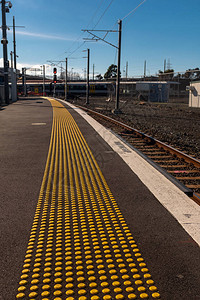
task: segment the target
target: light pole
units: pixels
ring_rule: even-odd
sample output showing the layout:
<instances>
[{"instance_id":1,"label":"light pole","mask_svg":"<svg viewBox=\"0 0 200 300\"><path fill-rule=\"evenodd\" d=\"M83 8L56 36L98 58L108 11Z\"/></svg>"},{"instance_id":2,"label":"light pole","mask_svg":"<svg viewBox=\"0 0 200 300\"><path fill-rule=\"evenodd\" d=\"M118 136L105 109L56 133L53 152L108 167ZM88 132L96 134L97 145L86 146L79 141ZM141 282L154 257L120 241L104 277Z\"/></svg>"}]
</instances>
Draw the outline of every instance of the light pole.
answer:
<instances>
[{"instance_id":1,"label":"light pole","mask_svg":"<svg viewBox=\"0 0 200 300\"><path fill-rule=\"evenodd\" d=\"M7 32L6 17L6 13L9 13L9 9L12 8L12 3L4 0L1 1L2 7L2 38L1 42L3 45L3 50L4 68L4 84L5 102L7 104L9 104L9 89L8 76L8 72L9 64L7 52L7 46L8 42L7 37ZM8 3L8 6L6 6L6 3Z\"/></svg>"},{"instance_id":2,"label":"light pole","mask_svg":"<svg viewBox=\"0 0 200 300\"><path fill-rule=\"evenodd\" d=\"M87 57L83 57L86 58L87 58L87 75L86 90L86 105L90 104L89 103L89 76L90 60L90 49L86 49L88 50L83 50L83 52L87 52Z\"/></svg>"},{"instance_id":3,"label":"light pole","mask_svg":"<svg viewBox=\"0 0 200 300\"><path fill-rule=\"evenodd\" d=\"M43 65L43 96L45 96L45 65Z\"/></svg>"},{"instance_id":4,"label":"light pole","mask_svg":"<svg viewBox=\"0 0 200 300\"><path fill-rule=\"evenodd\" d=\"M13 69L13 51L10 52L11 60L11 69Z\"/></svg>"},{"instance_id":5,"label":"light pole","mask_svg":"<svg viewBox=\"0 0 200 300\"><path fill-rule=\"evenodd\" d=\"M65 72L66 70L65 78L66 76L65 81L65 101L67 101L67 83L68 69L68 60L66 57L66 68Z\"/></svg>"},{"instance_id":6,"label":"light pole","mask_svg":"<svg viewBox=\"0 0 200 300\"><path fill-rule=\"evenodd\" d=\"M115 108L113 111L113 113L117 114L121 113L121 110L119 108L119 97L120 79L120 72L121 54L121 44L122 26L122 20L119 20L118 23L118 31L114 30L97 30L91 29L93 30L85 29L81 30L92 35L93 37L90 39L88 38L84 38L84 40L91 41L99 41L99 40L104 42L117 49L118 51L118 62L117 71L116 90L116 97ZM118 46L115 45L105 40L105 38L108 34L110 32L118 32ZM102 38L93 33L94 31L101 32L106 32L105 36Z\"/></svg>"}]
</instances>

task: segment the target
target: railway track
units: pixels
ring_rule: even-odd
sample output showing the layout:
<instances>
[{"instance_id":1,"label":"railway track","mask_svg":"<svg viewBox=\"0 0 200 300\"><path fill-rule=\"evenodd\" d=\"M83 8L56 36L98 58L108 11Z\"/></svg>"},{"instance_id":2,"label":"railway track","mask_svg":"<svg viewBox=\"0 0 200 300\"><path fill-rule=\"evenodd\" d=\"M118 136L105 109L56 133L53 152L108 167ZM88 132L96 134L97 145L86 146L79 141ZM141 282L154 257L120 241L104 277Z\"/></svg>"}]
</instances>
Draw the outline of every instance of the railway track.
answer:
<instances>
[{"instance_id":1,"label":"railway track","mask_svg":"<svg viewBox=\"0 0 200 300\"><path fill-rule=\"evenodd\" d=\"M172 147L146 134L145 134L134 128L100 113L87 108L86 107L78 106L80 108L86 111L101 124L117 133L120 137L133 147L145 158L158 169L167 177L172 181L188 195L193 200L200 205L200 161L191 156L188 155L179 150Z\"/></svg>"}]
</instances>

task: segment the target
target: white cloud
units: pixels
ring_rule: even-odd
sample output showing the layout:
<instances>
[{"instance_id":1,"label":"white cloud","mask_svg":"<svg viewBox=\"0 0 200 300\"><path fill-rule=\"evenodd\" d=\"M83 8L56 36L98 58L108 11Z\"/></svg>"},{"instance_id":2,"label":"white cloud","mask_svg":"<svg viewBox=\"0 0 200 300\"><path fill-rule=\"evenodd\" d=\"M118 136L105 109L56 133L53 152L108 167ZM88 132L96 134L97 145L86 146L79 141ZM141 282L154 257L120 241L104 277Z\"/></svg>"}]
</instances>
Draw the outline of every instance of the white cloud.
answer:
<instances>
[{"instance_id":1,"label":"white cloud","mask_svg":"<svg viewBox=\"0 0 200 300\"><path fill-rule=\"evenodd\" d=\"M41 33L37 33L25 31L22 31L16 30L16 34L19 35L31 37L33 37L45 39L61 40L66 41L73 41L76 39L72 38L66 37L55 35L50 35ZM7 32L11 34L12 34L12 30L11 30L9 31Z\"/></svg>"},{"instance_id":2,"label":"white cloud","mask_svg":"<svg viewBox=\"0 0 200 300\"><path fill-rule=\"evenodd\" d=\"M21 73L22 69L23 68L27 68L27 69L26 73L32 75L42 76L43 73L42 68L42 64L32 64L32 65L28 63L23 63L17 62L17 69L20 70ZM47 77L49 77L53 78L53 68L55 67L48 64L44 64L45 66L45 73ZM76 68L78 69L74 69L73 72L74 73L79 73L82 78L84 75L83 69ZM3 67L3 58L0 58L0 67ZM58 72L58 76L60 73L60 69L61 68L57 67ZM69 74L72 73L72 70L69 69L68 72ZM11 66L11 61L9 61L9 66ZM30 70L28 69L32 69L32 71ZM36 68L36 72L35 70Z\"/></svg>"}]
</instances>

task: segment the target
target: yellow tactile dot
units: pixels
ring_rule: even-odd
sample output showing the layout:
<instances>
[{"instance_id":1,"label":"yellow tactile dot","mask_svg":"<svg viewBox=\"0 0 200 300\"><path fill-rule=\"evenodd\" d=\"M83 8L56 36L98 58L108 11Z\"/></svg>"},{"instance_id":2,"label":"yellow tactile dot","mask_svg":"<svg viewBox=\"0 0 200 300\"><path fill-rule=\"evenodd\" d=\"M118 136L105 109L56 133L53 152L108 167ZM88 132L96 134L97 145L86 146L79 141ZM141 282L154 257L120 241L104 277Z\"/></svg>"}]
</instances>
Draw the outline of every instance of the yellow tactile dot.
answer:
<instances>
[{"instance_id":1,"label":"yellow tactile dot","mask_svg":"<svg viewBox=\"0 0 200 300\"><path fill-rule=\"evenodd\" d=\"M41 288L44 290L46 290L50 289L50 285L45 285Z\"/></svg>"},{"instance_id":2,"label":"yellow tactile dot","mask_svg":"<svg viewBox=\"0 0 200 300\"><path fill-rule=\"evenodd\" d=\"M124 284L126 286L131 285L131 281L125 281Z\"/></svg>"},{"instance_id":3,"label":"yellow tactile dot","mask_svg":"<svg viewBox=\"0 0 200 300\"><path fill-rule=\"evenodd\" d=\"M31 271L29 269L26 269L22 270L22 272L23 274L28 273Z\"/></svg>"},{"instance_id":4,"label":"yellow tactile dot","mask_svg":"<svg viewBox=\"0 0 200 300\"><path fill-rule=\"evenodd\" d=\"M91 276L87 279L90 281L95 281L96 279L96 277L95 276Z\"/></svg>"},{"instance_id":5,"label":"yellow tactile dot","mask_svg":"<svg viewBox=\"0 0 200 300\"><path fill-rule=\"evenodd\" d=\"M28 283L28 281L26 280L22 280L18 283L21 285L24 285Z\"/></svg>"},{"instance_id":6,"label":"yellow tactile dot","mask_svg":"<svg viewBox=\"0 0 200 300\"><path fill-rule=\"evenodd\" d=\"M142 292L146 291L146 288L142 286L138 288L138 291Z\"/></svg>"},{"instance_id":7,"label":"yellow tactile dot","mask_svg":"<svg viewBox=\"0 0 200 300\"><path fill-rule=\"evenodd\" d=\"M41 296L43 297L47 297L51 294L50 293L49 291L45 291L41 293Z\"/></svg>"},{"instance_id":8,"label":"yellow tactile dot","mask_svg":"<svg viewBox=\"0 0 200 300\"><path fill-rule=\"evenodd\" d=\"M34 291L38 290L38 286L36 285L34 285L30 287L31 292L32 291Z\"/></svg>"},{"instance_id":9,"label":"yellow tactile dot","mask_svg":"<svg viewBox=\"0 0 200 300\"><path fill-rule=\"evenodd\" d=\"M62 285L60 284L55 284L54 287L54 289L62 289Z\"/></svg>"},{"instance_id":10,"label":"yellow tactile dot","mask_svg":"<svg viewBox=\"0 0 200 300\"><path fill-rule=\"evenodd\" d=\"M146 279L151 278L151 274L148 273L144 274L143 278L144 277Z\"/></svg>"},{"instance_id":11,"label":"yellow tactile dot","mask_svg":"<svg viewBox=\"0 0 200 300\"><path fill-rule=\"evenodd\" d=\"M122 269L121 268L120 273L124 274L128 272L127 271L126 269Z\"/></svg>"},{"instance_id":12,"label":"yellow tactile dot","mask_svg":"<svg viewBox=\"0 0 200 300\"><path fill-rule=\"evenodd\" d=\"M134 274L133 277L134 279L138 279L142 277L138 274Z\"/></svg>"},{"instance_id":13,"label":"yellow tactile dot","mask_svg":"<svg viewBox=\"0 0 200 300\"><path fill-rule=\"evenodd\" d=\"M72 290L67 290L66 292L66 296L67 294L69 296L74 294L74 291Z\"/></svg>"},{"instance_id":14,"label":"yellow tactile dot","mask_svg":"<svg viewBox=\"0 0 200 300\"><path fill-rule=\"evenodd\" d=\"M109 295L105 295L104 297L103 295L103 300L111 300L113 298Z\"/></svg>"},{"instance_id":15,"label":"yellow tactile dot","mask_svg":"<svg viewBox=\"0 0 200 300\"><path fill-rule=\"evenodd\" d=\"M30 267L30 264L25 264L24 263L23 268L27 268Z\"/></svg>"},{"instance_id":16,"label":"yellow tactile dot","mask_svg":"<svg viewBox=\"0 0 200 300\"><path fill-rule=\"evenodd\" d=\"M129 294L130 293L134 291L134 288L132 287L127 287L126 290Z\"/></svg>"},{"instance_id":17,"label":"yellow tactile dot","mask_svg":"<svg viewBox=\"0 0 200 300\"><path fill-rule=\"evenodd\" d=\"M141 295L140 293L140 298L145 299L149 298L148 297L148 294L146 293L142 293Z\"/></svg>"},{"instance_id":18,"label":"yellow tactile dot","mask_svg":"<svg viewBox=\"0 0 200 300\"><path fill-rule=\"evenodd\" d=\"M32 292L29 294L29 298L33 298L37 297L38 294L36 292Z\"/></svg>"},{"instance_id":19,"label":"yellow tactile dot","mask_svg":"<svg viewBox=\"0 0 200 300\"><path fill-rule=\"evenodd\" d=\"M83 288L87 285L84 283L79 283L78 286L78 288L82 289Z\"/></svg>"},{"instance_id":20,"label":"yellow tactile dot","mask_svg":"<svg viewBox=\"0 0 200 300\"><path fill-rule=\"evenodd\" d=\"M160 294L157 292L156 292L152 294L152 297L156 299L159 299L160 298Z\"/></svg>"},{"instance_id":21,"label":"yellow tactile dot","mask_svg":"<svg viewBox=\"0 0 200 300\"><path fill-rule=\"evenodd\" d=\"M62 291L58 290L56 292L55 290L53 294L56 296L61 296L62 295Z\"/></svg>"},{"instance_id":22,"label":"yellow tactile dot","mask_svg":"<svg viewBox=\"0 0 200 300\"><path fill-rule=\"evenodd\" d=\"M96 282L92 282L89 284L90 288L94 288L97 287L97 283Z\"/></svg>"},{"instance_id":23,"label":"yellow tactile dot","mask_svg":"<svg viewBox=\"0 0 200 300\"><path fill-rule=\"evenodd\" d=\"M94 275L96 273L93 270L91 270L87 272L88 275ZM82 273L81 275L83 275ZM78 273L77 274L78 275ZM83 272L82 272L83 273Z\"/></svg>"},{"instance_id":24,"label":"yellow tactile dot","mask_svg":"<svg viewBox=\"0 0 200 300\"><path fill-rule=\"evenodd\" d=\"M49 267L48 267L44 269L44 272L50 272L52 269Z\"/></svg>"},{"instance_id":25,"label":"yellow tactile dot","mask_svg":"<svg viewBox=\"0 0 200 300\"><path fill-rule=\"evenodd\" d=\"M102 282L101 285L103 287L107 287L109 285L108 282Z\"/></svg>"},{"instance_id":26,"label":"yellow tactile dot","mask_svg":"<svg viewBox=\"0 0 200 300\"><path fill-rule=\"evenodd\" d=\"M45 278L43 281L44 284L47 284L51 282L51 279L49 278ZM38 280L37 280L38 282L40 281Z\"/></svg>"},{"instance_id":27,"label":"yellow tactile dot","mask_svg":"<svg viewBox=\"0 0 200 300\"><path fill-rule=\"evenodd\" d=\"M85 295L87 293L86 290L82 289L78 291L78 294L81 295Z\"/></svg>"},{"instance_id":28,"label":"yellow tactile dot","mask_svg":"<svg viewBox=\"0 0 200 300\"><path fill-rule=\"evenodd\" d=\"M40 277L40 274L36 273L32 275L32 278L36 279ZM51 277L51 274L50 275ZM22 278L22 277L21 276L21 278Z\"/></svg>"},{"instance_id":29,"label":"yellow tactile dot","mask_svg":"<svg viewBox=\"0 0 200 300\"><path fill-rule=\"evenodd\" d=\"M115 281L111 284L114 286L120 286L120 282L119 281Z\"/></svg>"},{"instance_id":30,"label":"yellow tactile dot","mask_svg":"<svg viewBox=\"0 0 200 300\"><path fill-rule=\"evenodd\" d=\"M135 283L137 285L142 285L144 283L140 280L136 280Z\"/></svg>"},{"instance_id":31,"label":"yellow tactile dot","mask_svg":"<svg viewBox=\"0 0 200 300\"><path fill-rule=\"evenodd\" d=\"M136 295L134 294L129 294L128 297L128 299L136 299Z\"/></svg>"},{"instance_id":32,"label":"yellow tactile dot","mask_svg":"<svg viewBox=\"0 0 200 300\"><path fill-rule=\"evenodd\" d=\"M138 269L134 268L132 268L131 271L133 273L137 273L138 271Z\"/></svg>"},{"instance_id":33,"label":"yellow tactile dot","mask_svg":"<svg viewBox=\"0 0 200 300\"><path fill-rule=\"evenodd\" d=\"M23 293L18 293L16 296L17 299L21 299L25 297L25 294Z\"/></svg>"},{"instance_id":34,"label":"yellow tactile dot","mask_svg":"<svg viewBox=\"0 0 200 300\"><path fill-rule=\"evenodd\" d=\"M50 277L51 275L51 273L45 273L44 272L43 277L47 278L45 277ZM33 276L32 275L32 277L33 277Z\"/></svg>"},{"instance_id":35,"label":"yellow tactile dot","mask_svg":"<svg viewBox=\"0 0 200 300\"><path fill-rule=\"evenodd\" d=\"M112 269L108 271L110 272L108 273L112 274L116 274L118 272L114 269Z\"/></svg>"},{"instance_id":36,"label":"yellow tactile dot","mask_svg":"<svg viewBox=\"0 0 200 300\"><path fill-rule=\"evenodd\" d=\"M106 288L105 288L101 291L105 294L106 294L110 292L110 289Z\"/></svg>"},{"instance_id":37,"label":"yellow tactile dot","mask_svg":"<svg viewBox=\"0 0 200 300\"><path fill-rule=\"evenodd\" d=\"M95 295L96 296L92 296L91 299L92 300L99 300L100 298L99 297Z\"/></svg>"},{"instance_id":38,"label":"yellow tactile dot","mask_svg":"<svg viewBox=\"0 0 200 300\"><path fill-rule=\"evenodd\" d=\"M68 283L68 285L67 283L65 287L68 289L72 289L73 288L73 284L72 283Z\"/></svg>"},{"instance_id":39,"label":"yellow tactile dot","mask_svg":"<svg viewBox=\"0 0 200 300\"><path fill-rule=\"evenodd\" d=\"M18 289L19 292L22 292L26 290L26 287L24 286L20 286Z\"/></svg>"},{"instance_id":40,"label":"yellow tactile dot","mask_svg":"<svg viewBox=\"0 0 200 300\"><path fill-rule=\"evenodd\" d=\"M83 296L82 296L77 299L79 300L87 300L87 297Z\"/></svg>"},{"instance_id":41,"label":"yellow tactile dot","mask_svg":"<svg viewBox=\"0 0 200 300\"><path fill-rule=\"evenodd\" d=\"M155 286L151 286L150 285L149 290L153 292L153 291L157 291L157 287Z\"/></svg>"},{"instance_id":42,"label":"yellow tactile dot","mask_svg":"<svg viewBox=\"0 0 200 300\"><path fill-rule=\"evenodd\" d=\"M99 291L97 289L93 289L89 291L91 292L90 293L93 295L98 293Z\"/></svg>"},{"instance_id":43,"label":"yellow tactile dot","mask_svg":"<svg viewBox=\"0 0 200 300\"><path fill-rule=\"evenodd\" d=\"M73 297L67 297L66 300L75 300L75 298Z\"/></svg>"},{"instance_id":44,"label":"yellow tactile dot","mask_svg":"<svg viewBox=\"0 0 200 300\"><path fill-rule=\"evenodd\" d=\"M118 276L116 275L112 275L111 278L113 280L117 280L118 278Z\"/></svg>"},{"instance_id":45,"label":"yellow tactile dot","mask_svg":"<svg viewBox=\"0 0 200 300\"><path fill-rule=\"evenodd\" d=\"M124 296L121 294L119 294L115 296L115 299L119 300L124 299Z\"/></svg>"}]
</instances>

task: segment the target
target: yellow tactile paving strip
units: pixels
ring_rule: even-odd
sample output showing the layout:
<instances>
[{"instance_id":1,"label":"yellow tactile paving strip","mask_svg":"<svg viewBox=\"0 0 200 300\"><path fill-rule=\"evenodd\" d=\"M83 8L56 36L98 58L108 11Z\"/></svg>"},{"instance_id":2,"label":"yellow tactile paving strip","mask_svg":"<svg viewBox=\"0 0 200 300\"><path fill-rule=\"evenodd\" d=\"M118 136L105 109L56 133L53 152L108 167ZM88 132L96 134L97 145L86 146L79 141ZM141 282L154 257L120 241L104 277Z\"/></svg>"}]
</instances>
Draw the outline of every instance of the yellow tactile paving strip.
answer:
<instances>
[{"instance_id":1,"label":"yellow tactile paving strip","mask_svg":"<svg viewBox=\"0 0 200 300\"><path fill-rule=\"evenodd\" d=\"M62 104L55 100L49 100L53 107L53 119L52 132L48 156L40 193L29 240L26 253L17 295L17 299L40 299L44 300L53 299L81 300L138 299L156 299L160 296L134 239L118 206L92 153L72 116Z\"/></svg>"}]
</instances>

